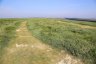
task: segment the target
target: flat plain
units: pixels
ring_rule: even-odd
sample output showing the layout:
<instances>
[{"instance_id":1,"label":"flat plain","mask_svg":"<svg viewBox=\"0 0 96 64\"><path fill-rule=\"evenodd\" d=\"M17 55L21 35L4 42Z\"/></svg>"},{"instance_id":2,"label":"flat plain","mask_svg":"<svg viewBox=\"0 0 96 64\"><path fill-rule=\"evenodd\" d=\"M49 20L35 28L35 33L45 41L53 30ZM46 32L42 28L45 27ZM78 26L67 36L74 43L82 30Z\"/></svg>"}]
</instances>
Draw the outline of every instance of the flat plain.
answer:
<instances>
[{"instance_id":1,"label":"flat plain","mask_svg":"<svg viewBox=\"0 0 96 64\"><path fill-rule=\"evenodd\" d=\"M28 19L0 19L0 64L94 64L96 63L95 58L96 60L96 22L78 21L72 20L58 19L40 18L32 18Z\"/></svg>"}]
</instances>

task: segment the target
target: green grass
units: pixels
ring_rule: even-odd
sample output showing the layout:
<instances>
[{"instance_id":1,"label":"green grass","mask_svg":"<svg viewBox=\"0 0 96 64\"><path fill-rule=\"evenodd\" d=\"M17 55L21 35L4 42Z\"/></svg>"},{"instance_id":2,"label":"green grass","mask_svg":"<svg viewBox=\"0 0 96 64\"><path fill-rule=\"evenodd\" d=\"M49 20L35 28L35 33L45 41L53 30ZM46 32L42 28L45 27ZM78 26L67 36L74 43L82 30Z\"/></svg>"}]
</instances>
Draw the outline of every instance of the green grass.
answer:
<instances>
[{"instance_id":1,"label":"green grass","mask_svg":"<svg viewBox=\"0 0 96 64\"><path fill-rule=\"evenodd\" d=\"M0 19L0 62L1 64L1 60L3 53L4 55L4 48L7 47L8 43L11 39L15 37L15 31L18 26L19 26L20 22L20 20L12 19Z\"/></svg>"},{"instance_id":2,"label":"green grass","mask_svg":"<svg viewBox=\"0 0 96 64\"><path fill-rule=\"evenodd\" d=\"M96 22L94 22L82 21L70 20L61 20L64 21L69 22L77 24L90 26L96 27Z\"/></svg>"},{"instance_id":3,"label":"green grass","mask_svg":"<svg viewBox=\"0 0 96 64\"><path fill-rule=\"evenodd\" d=\"M85 26L96 27L96 23L94 22L79 22L67 20L67 21L56 19L41 19L43 18L39 19L35 18L33 19L29 19L28 21L28 25L27 23L28 29L32 32L32 36L33 35L47 44L48 44L55 48L62 50L66 50L71 54L79 58L83 59L83 61L87 64L94 64L96 63L95 59L96 61L96 35L95 37L96 33L96 29L94 28L95 29L87 28L82 28L79 26L78 25ZM73 24L77 24L77 25L73 25ZM60 22L57 21L62 21Z\"/></svg>"}]
</instances>

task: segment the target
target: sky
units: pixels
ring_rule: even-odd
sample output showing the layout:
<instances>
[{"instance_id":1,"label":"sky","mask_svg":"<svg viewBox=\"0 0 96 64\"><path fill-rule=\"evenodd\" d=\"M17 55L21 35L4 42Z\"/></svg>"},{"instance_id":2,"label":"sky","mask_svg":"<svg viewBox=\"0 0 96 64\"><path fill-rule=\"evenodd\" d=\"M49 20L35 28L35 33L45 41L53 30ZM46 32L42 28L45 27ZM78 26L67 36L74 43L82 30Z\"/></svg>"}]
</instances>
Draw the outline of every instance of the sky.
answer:
<instances>
[{"instance_id":1,"label":"sky","mask_svg":"<svg viewBox=\"0 0 96 64\"><path fill-rule=\"evenodd\" d=\"M24 18L28 17L26 18L31 17L50 17L63 18L67 17L68 19L68 17L75 18L96 18L96 0L0 0L0 18Z\"/></svg>"}]
</instances>

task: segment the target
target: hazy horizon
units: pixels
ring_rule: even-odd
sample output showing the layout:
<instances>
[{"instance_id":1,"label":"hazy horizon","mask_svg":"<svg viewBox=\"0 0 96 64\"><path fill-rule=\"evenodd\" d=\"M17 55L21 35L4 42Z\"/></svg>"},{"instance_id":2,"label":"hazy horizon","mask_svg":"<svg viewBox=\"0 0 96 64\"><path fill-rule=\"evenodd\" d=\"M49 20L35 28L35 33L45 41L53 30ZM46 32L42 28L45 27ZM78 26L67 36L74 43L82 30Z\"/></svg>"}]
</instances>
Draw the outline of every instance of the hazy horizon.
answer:
<instances>
[{"instance_id":1,"label":"hazy horizon","mask_svg":"<svg viewBox=\"0 0 96 64\"><path fill-rule=\"evenodd\" d=\"M68 17L75 18L95 18L96 20L96 0L45 0L47 1L43 0L0 0L0 18L25 18L38 17L42 17L57 18L64 18Z\"/></svg>"}]
</instances>

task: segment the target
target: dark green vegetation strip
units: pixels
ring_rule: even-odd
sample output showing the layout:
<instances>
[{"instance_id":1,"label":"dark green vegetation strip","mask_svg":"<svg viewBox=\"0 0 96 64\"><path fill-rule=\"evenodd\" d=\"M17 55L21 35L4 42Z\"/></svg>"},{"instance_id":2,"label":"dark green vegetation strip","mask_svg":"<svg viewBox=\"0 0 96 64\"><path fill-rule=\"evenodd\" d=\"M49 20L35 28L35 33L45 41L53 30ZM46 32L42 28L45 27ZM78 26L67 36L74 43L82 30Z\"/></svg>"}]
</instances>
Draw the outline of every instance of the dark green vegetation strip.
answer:
<instances>
[{"instance_id":1,"label":"dark green vegetation strip","mask_svg":"<svg viewBox=\"0 0 96 64\"><path fill-rule=\"evenodd\" d=\"M34 19L36 18L28 20L29 21L27 25L28 25L28 29L32 32L32 36L33 35L47 44L48 44L54 47L55 48L57 48L61 50L66 50L72 54L73 55L79 58L83 59L86 64L94 64L96 63L95 59L96 61L96 29L85 28L81 28L78 26L69 24L67 24L71 22L70 21L66 22L68 23L61 23L64 22L64 20L61 22L60 21L62 20L52 19ZM95 24L91 22L84 22L85 27L86 25L90 25L91 27L91 25L95 26L96 24L95 22ZM83 22L77 23L79 22L72 22L73 23L83 24Z\"/></svg>"},{"instance_id":2,"label":"dark green vegetation strip","mask_svg":"<svg viewBox=\"0 0 96 64\"><path fill-rule=\"evenodd\" d=\"M19 26L20 22L20 20L16 19L18 20L14 19L0 19L0 62L1 64L1 60L3 53L4 55L4 48L7 47L8 44L10 40L14 37L15 37L15 31L18 26Z\"/></svg>"},{"instance_id":3,"label":"dark green vegetation strip","mask_svg":"<svg viewBox=\"0 0 96 64\"><path fill-rule=\"evenodd\" d=\"M86 21L82 21L70 20L61 20L64 21L74 23L83 25L96 27L96 21L93 22L89 21L91 22Z\"/></svg>"}]
</instances>

